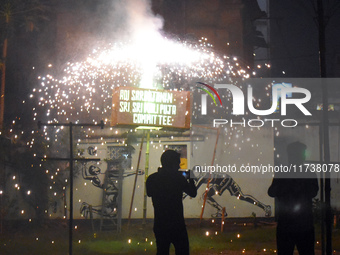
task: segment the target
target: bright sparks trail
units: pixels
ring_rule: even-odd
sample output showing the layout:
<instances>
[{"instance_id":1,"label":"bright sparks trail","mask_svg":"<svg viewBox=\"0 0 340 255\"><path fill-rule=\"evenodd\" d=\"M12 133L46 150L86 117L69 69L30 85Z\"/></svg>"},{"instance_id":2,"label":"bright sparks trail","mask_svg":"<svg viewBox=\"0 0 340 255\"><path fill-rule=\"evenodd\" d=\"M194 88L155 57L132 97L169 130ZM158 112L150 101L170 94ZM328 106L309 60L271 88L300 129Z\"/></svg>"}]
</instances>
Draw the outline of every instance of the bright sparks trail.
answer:
<instances>
[{"instance_id":1,"label":"bright sparks trail","mask_svg":"<svg viewBox=\"0 0 340 255\"><path fill-rule=\"evenodd\" d=\"M94 50L83 62L67 63L66 68L61 72L53 74L53 68L49 66L52 73L39 77L40 85L34 89L30 97L33 102L33 120L51 123L88 123L103 120L107 127L110 121L112 101L112 90L117 87L124 86L151 88L170 90L180 90L193 91L196 87L196 82L211 84L223 82L237 78L249 78L250 68L242 69L242 65L237 62L237 58L225 56L221 57L214 53L212 46L203 38L197 42L190 42L173 41L159 38L148 44L146 39L138 44L128 44L118 43ZM13 121L11 132L14 140L27 139L26 145L34 151L33 157L41 155L41 146L46 146L51 155L65 157L64 153L66 153L64 139L66 130L62 127L49 128L45 127L38 131L35 125L30 133L19 130L22 125L19 117L17 121ZM240 151L245 143L247 148L254 147L257 153L263 154L258 148L258 144L247 137L242 128L235 127L231 128L225 127L222 131L225 137L223 145L223 154L232 157L231 150ZM98 138L95 130L82 127L77 135L77 143L92 137ZM125 144L125 139L123 135L134 130L114 130L110 129L110 135L119 135L123 138L116 139L116 143ZM201 103L193 101L192 108L192 119L199 119ZM207 130L194 127L191 133L205 136ZM59 190L54 180L50 187L62 194L63 190ZM229 95L222 95L222 100L229 100ZM100 137L100 142L103 146L106 141ZM198 145L194 143L192 148L197 149ZM63 181L63 185L67 186L67 179ZM223 114L226 114L226 108L222 108ZM50 176L52 181L57 173ZM257 99L257 107L260 103L260 99ZM212 104L213 114L215 113L215 108ZM78 156L83 155L78 150ZM45 173L51 175L48 169ZM45 167L41 163L39 167ZM254 71L251 75L256 75Z\"/></svg>"},{"instance_id":2,"label":"bright sparks trail","mask_svg":"<svg viewBox=\"0 0 340 255\"><path fill-rule=\"evenodd\" d=\"M114 44L104 48L99 48L95 50L82 62L68 63L62 74L57 78L50 74L39 78L41 82L40 87L34 89L31 97L37 99L40 107L34 108L34 120L41 119L51 122L61 122L66 121L81 122L86 120L86 122L102 119L107 123L111 113L111 107L112 89L121 86L133 86L146 88L189 90L191 85L198 81L215 82L224 80L230 77L249 77L246 71L241 68L236 59L231 59L227 56L219 57L212 50L212 46L208 43L206 38L202 38L198 43L177 42L161 38L150 43L130 44Z\"/></svg>"}]
</instances>

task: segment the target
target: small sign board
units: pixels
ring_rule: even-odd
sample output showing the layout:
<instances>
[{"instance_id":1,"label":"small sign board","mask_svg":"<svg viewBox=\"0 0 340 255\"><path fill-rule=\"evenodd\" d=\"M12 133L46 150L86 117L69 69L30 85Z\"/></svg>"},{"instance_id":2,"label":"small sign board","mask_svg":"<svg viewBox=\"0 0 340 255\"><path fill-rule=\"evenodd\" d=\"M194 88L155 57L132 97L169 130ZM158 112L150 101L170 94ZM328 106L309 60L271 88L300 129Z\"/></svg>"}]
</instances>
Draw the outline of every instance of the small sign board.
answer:
<instances>
[{"instance_id":1,"label":"small sign board","mask_svg":"<svg viewBox=\"0 0 340 255\"><path fill-rule=\"evenodd\" d=\"M113 90L112 103L112 113L111 126L144 126L168 128L181 129L190 129L190 92L186 91L172 91L164 90L146 89L130 87L118 87Z\"/></svg>"}]
</instances>

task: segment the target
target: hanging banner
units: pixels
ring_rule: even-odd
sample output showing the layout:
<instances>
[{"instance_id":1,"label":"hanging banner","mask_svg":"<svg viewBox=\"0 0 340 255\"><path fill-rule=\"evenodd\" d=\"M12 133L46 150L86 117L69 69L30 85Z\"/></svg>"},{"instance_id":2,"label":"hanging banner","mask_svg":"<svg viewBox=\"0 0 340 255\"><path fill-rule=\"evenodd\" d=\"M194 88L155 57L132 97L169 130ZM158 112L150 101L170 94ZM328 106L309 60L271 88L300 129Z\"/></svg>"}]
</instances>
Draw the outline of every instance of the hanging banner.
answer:
<instances>
[{"instance_id":1,"label":"hanging banner","mask_svg":"<svg viewBox=\"0 0 340 255\"><path fill-rule=\"evenodd\" d=\"M113 89L112 104L112 113L111 126L144 126L168 128L190 129L190 92L186 91L171 91L163 90L145 89L129 87L121 87Z\"/></svg>"}]
</instances>

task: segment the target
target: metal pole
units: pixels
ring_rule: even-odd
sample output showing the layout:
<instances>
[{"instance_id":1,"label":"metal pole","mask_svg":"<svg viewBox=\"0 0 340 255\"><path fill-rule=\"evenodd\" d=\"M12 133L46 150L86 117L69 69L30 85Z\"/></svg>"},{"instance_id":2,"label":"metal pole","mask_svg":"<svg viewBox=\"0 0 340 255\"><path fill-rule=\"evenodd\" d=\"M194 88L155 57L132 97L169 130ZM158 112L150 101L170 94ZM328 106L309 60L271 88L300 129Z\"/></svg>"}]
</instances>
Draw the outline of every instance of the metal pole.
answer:
<instances>
[{"instance_id":1,"label":"metal pole","mask_svg":"<svg viewBox=\"0 0 340 255\"><path fill-rule=\"evenodd\" d=\"M325 226L324 222L325 218L324 201L324 174L322 173L320 173L320 189L321 215L321 254L324 255L325 255ZM319 150L320 156L319 154L320 162L323 162L324 155L323 148L323 126L320 122L319 129Z\"/></svg>"},{"instance_id":2,"label":"metal pole","mask_svg":"<svg viewBox=\"0 0 340 255\"><path fill-rule=\"evenodd\" d=\"M119 194L118 192L117 216L117 233L119 233L121 232L122 212L122 194L123 188L122 190L123 178L123 174L124 170L122 167L122 161L120 161L118 165L119 172L118 181L118 186Z\"/></svg>"},{"instance_id":3,"label":"metal pole","mask_svg":"<svg viewBox=\"0 0 340 255\"><path fill-rule=\"evenodd\" d=\"M70 142L69 146L70 152L70 156L68 159L60 158L52 158L50 159L59 160L67 160L69 161L70 169L70 207L69 226L69 255L72 255L72 251L73 227L73 161L75 160L73 154L73 126L100 126L102 130L104 127L104 122L102 121L98 124L73 124L72 122L66 123L43 123L40 121L38 121L38 126L39 130L42 126L69 126L70 138L69 136ZM82 160L84 159L79 159Z\"/></svg>"},{"instance_id":4,"label":"metal pole","mask_svg":"<svg viewBox=\"0 0 340 255\"><path fill-rule=\"evenodd\" d=\"M331 190L330 173L327 171L325 175L325 205L326 209L325 214L326 240L326 255L332 255L332 220L331 203L331 199L330 194ZM321 78L326 78L326 53L325 30L324 13L323 4L322 0L317 0L319 28L319 44L320 66L320 72ZM328 107L328 93L327 82L323 82L322 87L323 109L323 122L324 152L324 163L328 164L330 161L329 133Z\"/></svg>"},{"instance_id":5,"label":"metal pole","mask_svg":"<svg viewBox=\"0 0 340 255\"><path fill-rule=\"evenodd\" d=\"M143 220L142 224L144 225L146 224L147 208L147 196L146 185L146 181L148 177L149 163L149 155L150 137L150 130L148 130L147 133L146 149L146 153L145 170L144 187L144 195L143 212Z\"/></svg>"},{"instance_id":6,"label":"metal pole","mask_svg":"<svg viewBox=\"0 0 340 255\"><path fill-rule=\"evenodd\" d=\"M200 216L200 225L202 222L203 216L206 203L207 195L209 190L209 186L211 181L211 171L209 174L209 180L208 180L204 196L204 199ZM220 129L217 129L217 133L215 145L213 153L212 161L211 165L214 165L215 158L216 154L217 146L219 138L220 133Z\"/></svg>"},{"instance_id":7,"label":"metal pole","mask_svg":"<svg viewBox=\"0 0 340 255\"><path fill-rule=\"evenodd\" d=\"M69 160L70 168L70 207L69 226L69 255L72 255L72 251L73 229L73 134L73 126L71 121L69 125L70 139L70 156Z\"/></svg>"},{"instance_id":8,"label":"metal pole","mask_svg":"<svg viewBox=\"0 0 340 255\"><path fill-rule=\"evenodd\" d=\"M131 200L129 213L128 220L128 227L130 224L132 210L134 199L135 192L137 179L138 175L138 171L140 163L142 151L143 147L144 139L145 136L143 131L143 136L141 141L139 153L137 165L135 173L134 183L133 187L132 196Z\"/></svg>"}]
</instances>

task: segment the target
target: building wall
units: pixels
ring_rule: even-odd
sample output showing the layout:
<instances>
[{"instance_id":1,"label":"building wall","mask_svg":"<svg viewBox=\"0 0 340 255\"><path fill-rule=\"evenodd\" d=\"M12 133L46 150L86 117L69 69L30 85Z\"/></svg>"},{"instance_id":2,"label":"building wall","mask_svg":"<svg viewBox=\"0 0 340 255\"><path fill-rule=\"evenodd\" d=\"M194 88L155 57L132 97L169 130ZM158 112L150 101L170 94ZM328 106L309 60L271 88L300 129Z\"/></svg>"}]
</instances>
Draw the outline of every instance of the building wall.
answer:
<instances>
[{"instance_id":1,"label":"building wall","mask_svg":"<svg viewBox=\"0 0 340 255\"><path fill-rule=\"evenodd\" d=\"M160 165L159 159L166 146L186 146L188 167L217 165L221 166L236 165L238 169L242 165L274 165L274 159L277 164L286 164L286 145L297 140L304 143L308 146L307 155L307 161L319 162L319 132L317 127L310 126L307 128L303 126L291 129L287 128L278 132L271 128L253 129L244 129L233 130L221 129L217 144L214 163L212 165L213 155L218 131L197 126L192 128L192 140L185 137L174 137L173 139L165 137L150 140L150 163L149 174L155 173ZM266 194L272 180L272 174L230 173L231 177L245 196L252 197L256 202L271 206L272 212L274 216L274 200ZM231 194L227 188L222 194L212 196L221 206L225 207L229 217L250 217L253 212L259 217L265 216L265 211L259 207L249 202L244 201ZM101 205L102 190L92 185L90 181L85 180L80 176L75 180L74 203L74 218L81 218L80 209L82 203L86 202L93 205ZM197 198L184 198L185 217L192 218L199 218L203 201L203 196L206 186L205 182L198 190ZM138 175L132 213L132 218L143 218L144 175ZM122 218L128 218L134 179L132 175L124 178L123 189ZM339 127L330 127L331 143L331 162L339 162ZM339 208L339 193L340 189L339 180L339 173L333 173L332 178L332 208ZM134 172L137 164L140 144L136 143L134 146L136 150L132 155L131 168L125 172ZM106 145L91 144L97 146L98 150L97 156L103 158L107 157ZM205 208L204 217L209 219L217 210L207 203ZM148 197L147 204L147 218L153 218L152 200ZM145 160L146 144L144 143L140 165L140 169L145 170ZM100 161L99 165L104 171L106 167L105 161ZM89 144L81 144L80 147L87 148ZM201 140L194 138L199 136Z\"/></svg>"},{"instance_id":2,"label":"building wall","mask_svg":"<svg viewBox=\"0 0 340 255\"><path fill-rule=\"evenodd\" d=\"M269 128L250 131L240 129L238 130L221 129L218 137L214 162L212 164L217 135L217 131L203 127L192 127L192 140L187 137L170 137L151 138L150 145L150 160L149 175L157 171L160 164L160 157L166 147L185 146L187 150L187 165L189 169L198 165L202 167L213 165L226 166L235 164L238 168L243 164L255 165L264 164L273 164L273 131ZM267 194L267 190L271 182L272 174L260 175L255 178L253 174L246 174L230 173L228 177L225 172L222 178L231 178L230 186L220 195L212 196L222 207L226 207L226 211L230 217L249 217L254 212L258 216L265 216L265 211L251 202L241 201L238 197L241 191L246 197L252 197L252 201L273 207L273 200ZM81 218L81 209L84 202L93 206L101 205L103 190L92 183L90 179L84 179L83 175L79 175L74 181L74 218ZM89 162L87 168L91 165L97 165L102 170L98 177L103 184L104 173L108 167L104 159L108 158L107 150L108 146L122 146L117 143L113 144L83 143L78 146L84 152L83 157L93 157L102 159L99 163ZM203 201L203 197L206 186L206 181L198 189L198 194L196 198L184 198L185 217L194 218L199 218ZM145 174L138 175L133 207L132 218L143 218L144 181ZM128 218L134 179L134 175L124 177L123 183L122 218ZM135 172L138 159L140 143L134 143L135 151L132 155L131 168L125 170L125 175ZM205 209L204 217L210 217L218 211L207 202ZM147 199L147 218L153 218L153 209L151 199ZM146 143L144 143L140 165L140 169L145 170L145 161ZM96 148L97 154L89 155L87 150L88 146ZM218 182L214 187L218 190ZM234 188L236 184L236 195Z\"/></svg>"},{"instance_id":3,"label":"building wall","mask_svg":"<svg viewBox=\"0 0 340 255\"><path fill-rule=\"evenodd\" d=\"M238 128L220 128L219 136L217 136L217 130L203 126L194 126L190 132L190 136L186 133L182 136L161 135L150 139L150 157L149 174L155 173L160 165L160 157L164 149L173 147L186 148L187 168L192 169L196 166L223 166L234 165L239 169L241 165L257 166L261 164L266 165L283 164L287 163L286 146L292 142L299 141L307 144L307 162L320 163L319 130L317 126L305 125L292 128L276 128L264 127L260 129ZM90 140L79 143L77 148L84 158L100 159L99 162L91 161L75 164L76 174L74 180L74 219L84 219L86 206L92 205L94 209L101 210L103 193L101 186L104 182L104 175L108 167L108 159L112 158L112 148L127 148L120 142L111 142L104 138L100 140ZM272 180L272 173L261 174L245 173L223 173L221 178L230 178L232 185L228 186L221 195L212 196L221 207L225 207L229 217L249 217L254 213L259 217L265 216L266 211L253 203L270 206L274 216L274 200L266 194ZM136 149L131 155L131 159L125 161L122 197L122 218L128 218L134 179L134 174L137 164L141 139L139 138L130 144ZM12 169L8 168L8 176L5 193L18 201L18 207L13 208L14 212L5 216L6 219L13 218L30 219L34 214L31 207L26 204L20 191L14 185L20 182L19 176L15 175ZM144 141L137 181L132 214L132 218L143 218L143 210L146 143ZM199 218L203 201L203 196L207 183L203 183L198 189L198 194L196 198L184 198L185 218ZM331 163L340 163L339 153L340 129L336 126L330 126L330 133ZM340 187L339 182L340 172L333 172L331 182L332 187L331 201L333 209L340 209ZM45 213L51 218L64 218L64 202L61 198L56 204ZM204 214L204 218L209 218L218 211L207 201ZM147 218L153 218L152 200L147 198ZM98 168L96 174L91 174L88 170L92 165ZM69 209L69 190L66 186L66 204ZM248 202L237 197L241 195L250 199ZM219 191L218 182L213 186ZM94 213L94 218L100 218L99 214ZM215 157L213 162L215 146L216 150ZM199 173L195 173L196 177L200 177ZM108 132L115 132L114 128Z\"/></svg>"}]
</instances>

